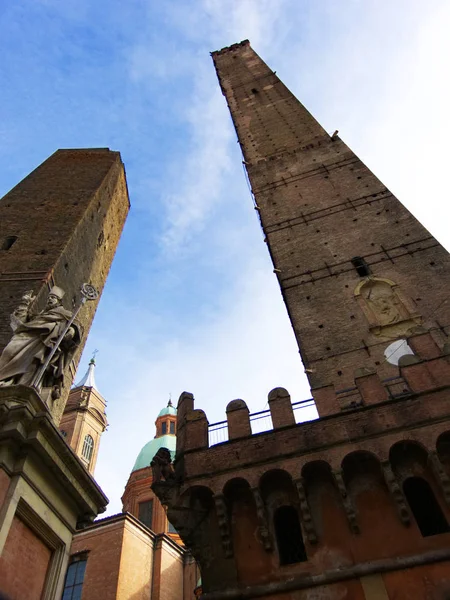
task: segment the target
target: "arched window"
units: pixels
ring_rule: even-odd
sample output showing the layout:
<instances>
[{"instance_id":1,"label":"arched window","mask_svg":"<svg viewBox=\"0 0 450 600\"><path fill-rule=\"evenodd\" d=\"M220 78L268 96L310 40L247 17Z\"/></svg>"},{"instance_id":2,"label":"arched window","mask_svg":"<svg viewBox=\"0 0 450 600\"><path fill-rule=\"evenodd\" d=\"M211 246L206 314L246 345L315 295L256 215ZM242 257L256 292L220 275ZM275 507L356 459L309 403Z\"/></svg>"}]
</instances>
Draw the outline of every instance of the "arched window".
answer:
<instances>
[{"instance_id":1,"label":"arched window","mask_svg":"<svg viewBox=\"0 0 450 600\"><path fill-rule=\"evenodd\" d=\"M403 482L403 489L407 500L421 533L423 537L449 532L450 528L444 515L428 482L420 477L410 477Z\"/></svg>"},{"instance_id":2,"label":"arched window","mask_svg":"<svg viewBox=\"0 0 450 600\"><path fill-rule=\"evenodd\" d=\"M162 424L162 435L163 435L167 434L167 423L165 420Z\"/></svg>"},{"instance_id":3,"label":"arched window","mask_svg":"<svg viewBox=\"0 0 450 600\"><path fill-rule=\"evenodd\" d=\"M92 437L88 434L86 436L84 440L82 452L82 457L89 463L92 457L94 446L94 441Z\"/></svg>"},{"instance_id":4,"label":"arched window","mask_svg":"<svg viewBox=\"0 0 450 600\"><path fill-rule=\"evenodd\" d=\"M274 514L274 525L280 561L280 565L286 565L306 561L307 557L303 541L301 529L297 511L293 506L282 506L277 509Z\"/></svg>"}]
</instances>

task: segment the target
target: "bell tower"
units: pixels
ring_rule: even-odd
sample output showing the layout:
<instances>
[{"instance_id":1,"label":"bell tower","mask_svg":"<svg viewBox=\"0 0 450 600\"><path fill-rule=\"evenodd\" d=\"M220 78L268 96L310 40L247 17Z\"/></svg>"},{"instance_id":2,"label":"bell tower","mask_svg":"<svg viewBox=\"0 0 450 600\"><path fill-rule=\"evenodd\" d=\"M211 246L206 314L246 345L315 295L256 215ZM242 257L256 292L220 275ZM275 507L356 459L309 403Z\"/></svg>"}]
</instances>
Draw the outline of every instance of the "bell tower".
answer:
<instances>
[{"instance_id":1,"label":"bell tower","mask_svg":"<svg viewBox=\"0 0 450 600\"><path fill-rule=\"evenodd\" d=\"M95 380L96 359L92 358L89 363L88 370L82 379L71 390L60 424L60 430L69 445L79 457L89 472L93 475L98 454L101 436L108 425L106 415L106 402L98 390Z\"/></svg>"}]
</instances>

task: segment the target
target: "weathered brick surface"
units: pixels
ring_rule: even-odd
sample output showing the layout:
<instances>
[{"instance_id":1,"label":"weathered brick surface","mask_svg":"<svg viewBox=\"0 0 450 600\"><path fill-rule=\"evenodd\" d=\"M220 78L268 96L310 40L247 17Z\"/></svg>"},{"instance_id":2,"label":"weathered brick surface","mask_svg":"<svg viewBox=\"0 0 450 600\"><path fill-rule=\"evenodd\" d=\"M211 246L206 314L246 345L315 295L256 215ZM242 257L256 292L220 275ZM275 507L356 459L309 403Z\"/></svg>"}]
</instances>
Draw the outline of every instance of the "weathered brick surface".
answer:
<instances>
[{"instance_id":1,"label":"weathered brick surface","mask_svg":"<svg viewBox=\"0 0 450 600\"><path fill-rule=\"evenodd\" d=\"M7 595L13 600L41 600L41 596L44 586L47 571L51 558L52 552L31 529L15 516L0 558L0 591Z\"/></svg>"},{"instance_id":2,"label":"weathered brick surface","mask_svg":"<svg viewBox=\"0 0 450 600\"><path fill-rule=\"evenodd\" d=\"M443 330L447 331L450 324L450 306L446 301L450 276L449 255L427 231L337 136L330 137L247 43L223 52L213 54L214 64L236 128L265 236L305 366L313 386L335 383L337 389L353 384L354 370L360 367L375 368L382 378L394 376L398 370L384 359L384 351L389 342L368 330L368 323L355 298L354 291L361 279L350 261L355 256L365 257L374 275L394 281L415 306L423 319L423 326L432 329L438 344L443 345Z\"/></svg>"},{"instance_id":3,"label":"weathered brick surface","mask_svg":"<svg viewBox=\"0 0 450 600\"><path fill-rule=\"evenodd\" d=\"M36 307L41 309L49 289L54 283L66 291L64 305L69 309L80 300L79 290L83 282L90 282L102 292L129 208L129 203L124 169L119 153L104 149L86 149L82 150L59 150L1 199L0 204L0 248L8 237L17 236L16 240L9 250L0 250L0 352L12 336L9 322L10 316L25 291L32 289L38 297ZM65 383L66 393L56 402L53 410L55 421L59 422L76 367L98 303L88 302L80 314L79 320L85 331L82 345L75 355L71 373L67 374Z\"/></svg>"},{"instance_id":4,"label":"weathered brick surface","mask_svg":"<svg viewBox=\"0 0 450 600\"><path fill-rule=\"evenodd\" d=\"M169 514L181 524L180 532L202 568L204 600L234 600L261 597L276 599L328 599L445 598L449 594L450 494L450 362L445 341L450 321L447 303L450 262L446 252L337 136L330 137L248 45L246 41L212 54L222 90L228 103L242 149L260 220L321 418L307 423L293 425L287 391L271 392L272 431L244 436L250 425L243 401L227 407L229 441L205 448L198 443L199 426L191 395L184 393L179 404L180 432L174 469L178 479L154 484L154 489L168 504ZM402 360L400 367L390 365L383 354L393 339L406 338L415 355ZM442 512L439 528L427 536L419 524ZM358 273L351 259L363 256L373 277ZM413 502L425 502L428 489L431 500L424 517ZM296 514L302 531L287 545L291 532L296 529ZM376 284L381 291L380 305L370 296ZM280 513L294 518L280 527ZM283 562L282 544L289 550L289 559ZM420 484L421 496L410 490ZM306 555L297 551L303 542Z\"/></svg>"}]
</instances>

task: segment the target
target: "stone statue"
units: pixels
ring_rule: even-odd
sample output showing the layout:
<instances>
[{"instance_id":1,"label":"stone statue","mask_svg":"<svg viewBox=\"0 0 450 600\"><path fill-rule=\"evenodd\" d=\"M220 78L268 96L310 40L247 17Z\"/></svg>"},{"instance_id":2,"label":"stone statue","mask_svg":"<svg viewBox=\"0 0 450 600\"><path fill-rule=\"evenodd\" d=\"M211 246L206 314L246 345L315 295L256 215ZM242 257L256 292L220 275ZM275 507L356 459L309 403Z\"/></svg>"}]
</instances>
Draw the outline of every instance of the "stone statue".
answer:
<instances>
[{"instance_id":1,"label":"stone statue","mask_svg":"<svg viewBox=\"0 0 450 600\"><path fill-rule=\"evenodd\" d=\"M62 306L62 299L65 292L60 288L55 286L50 290L44 310L36 314L32 310L32 305L35 299L31 290L25 293L19 305L11 316L11 327L14 333L12 339L4 349L0 357L0 386L14 385L18 384L34 386L40 391L47 390L43 395L45 400L50 396L53 400L60 398L64 372L81 340L80 326L75 322L71 323L61 340L59 346L55 348L59 338L72 320L74 315ZM38 375L50 356L50 360L40 378Z\"/></svg>"},{"instance_id":2,"label":"stone statue","mask_svg":"<svg viewBox=\"0 0 450 600\"><path fill-rule=\"evenodd\" d=\"M163 478L166 481L170 481L175 479L175 474L171 460L171 456L170 452L167 448L161 447L157 452L153 458L150 465L152 469L153 477L153 482L156 483L160 482Z\"/></svg>"}]
</instances>

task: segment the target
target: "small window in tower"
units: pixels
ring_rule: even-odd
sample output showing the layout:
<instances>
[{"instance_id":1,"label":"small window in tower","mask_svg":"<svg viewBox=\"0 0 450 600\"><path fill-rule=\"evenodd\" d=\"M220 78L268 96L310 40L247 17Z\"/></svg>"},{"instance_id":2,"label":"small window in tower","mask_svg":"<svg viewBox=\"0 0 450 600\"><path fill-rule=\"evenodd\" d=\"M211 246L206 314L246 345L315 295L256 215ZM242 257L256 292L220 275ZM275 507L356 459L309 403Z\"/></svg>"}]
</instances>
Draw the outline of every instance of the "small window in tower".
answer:
<instances>
[{"instance_id":1,"label":"small window in tower","mask_svg":"<svg viewBox=\"0 0 450 600\"><path fill-rule=\"evenodd\" d=\"M274 525L280 561L280 565L286 565L306 561L307 557L304 544L297 510L292 506L281 506L274 512Z\"/></svg>"},{"instance_id":2,"label":"small window in tower","mask_svg":"<svg viewBox=\"0 0 450 600\"><path fill-rule=\"evenodd\" d=\"M2 250L7 251L11 248L18 238L17 236L9 236L5 238L1 247Z\"/></svg>"},{"instance_id":3,"label":"small window in tower","mask_svg":"<svg viewBox=\"0 0 450 600\"><path fill-rule=\"evenodd\" d=\"M167 434L167 423L165 420L162 424L162 435L163 435Z\"/></svg>"},{"instance_id":4,"label":"small window in tower","mask_svg":"<svg viewBox=\"0 0 450 600\"><path fill-rule=\"evenodd\" d=\"M370 275L371 273L369 265L366 262L364 258L360 257L355 257L351 259L351 261L357 272L360 277L366 277Z\"/></svg>"},{"instance_id":5,"label":"small window in tower","mask_svg":"<svg viewBox=\"0 0 450 600\"><path fill-rule=\"evenodd\" d=\"M176 422L172 421L170 423L170 434L175 434L175 423Z\"/></svg>"},{"instance_id":6,"label":"small window in tower","mask_svg":"<svg viewBox=\"0 0 450 600\"><path fill-rule=\"evenodd\" d=\"M65 438L67 437L67 432L64 430L60 430L61 435Z\"/></svg>"},{"instance_id":7,"label":"small window in tower","mask_svg":"<svg viewBox=\"0 0 450 600\"><path fill-rule=\"evenodd\" d=\"M258 94L259 92L256 88L252 88L252 90L251 90L253 94Z\"/></svg>"},{"instance_id":8,"label":"small window in tower","mask_svg":"<svg viewBox=\"0 0 450 600\"><path fill-rule=\"evenodd\" d=\"M428 482L424 479L420 477L409 477L404 481L403 488L406 498L423 537L426 537L449 532L450 528L439 504Z\"/></svg>"},{"instance_id":9,"label":"small window in tower","mask_svg":"<svg viewBox=\"0 0 450 600\"><path fill-rule=\"evenodd\" d=\"M72 558L67 570L64 586L62 600L77 600L81 599L82 590L86 566L87 562L86 557L86 553Z\"/></svg>"},{"instance_id":10,"label":"small window in tower","mask_svg":"<svg viewBox=\"0 0 450 600\"><path fill-rule=\"evenodd\" d=\"M153 506L153 500L149 500L144 502L140 502L138 506L138 519L148 527L151 529L152 528Z\"/></svg>"},{"instance_id":11,"label":"small window in tower","mask_svg":"<svg viewBox=\"0 0 450 600\"><path fill-rule=\"evenodd\" d=\"M85 437L82 450L82 456L89 464L90 462L92 457L94 446L94 441L92 437L89 434Z\"/></svg>"}]
</instances>

